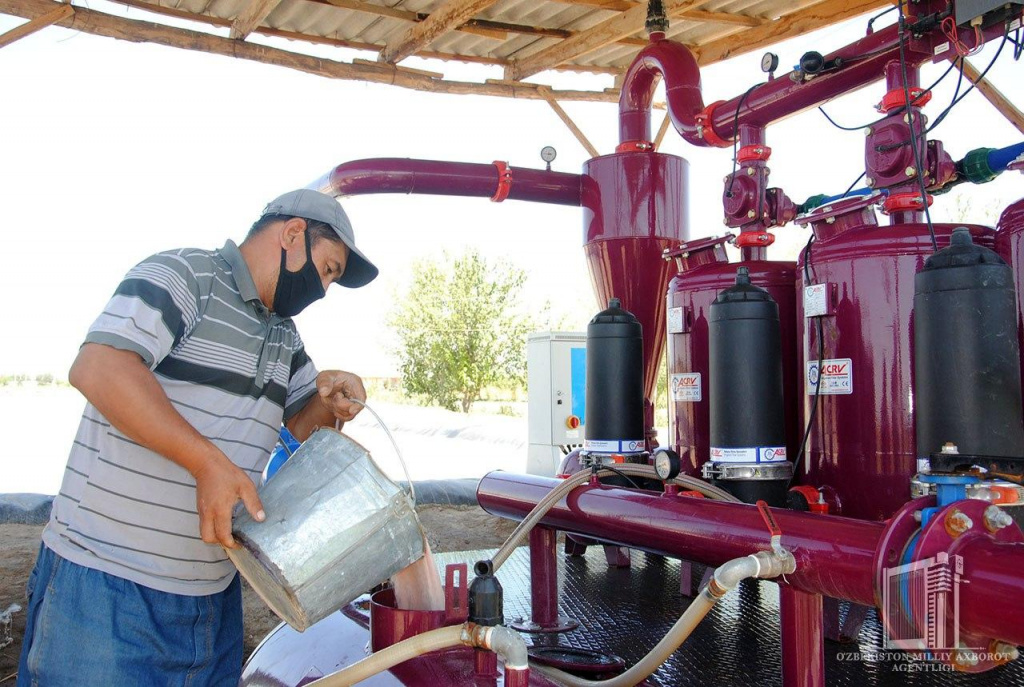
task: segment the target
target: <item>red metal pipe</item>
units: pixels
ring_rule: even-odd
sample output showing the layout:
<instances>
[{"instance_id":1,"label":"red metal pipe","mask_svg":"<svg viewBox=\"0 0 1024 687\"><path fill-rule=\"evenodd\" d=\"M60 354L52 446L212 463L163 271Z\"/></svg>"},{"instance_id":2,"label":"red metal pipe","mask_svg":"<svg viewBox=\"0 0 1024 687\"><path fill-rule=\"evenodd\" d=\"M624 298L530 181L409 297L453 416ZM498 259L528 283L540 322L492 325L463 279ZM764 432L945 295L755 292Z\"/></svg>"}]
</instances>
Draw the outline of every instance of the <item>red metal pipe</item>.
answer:
<instances>
[{"instance_id":1,"label":"red metal pipe","mask_svg":"<svg viewBox=\"0 0 1024 687\"><path fill-rule=\"evenodd\" d=\"M576 174L489 164L393 158L380 158L351 161L341 164L308 186L336 197L376 193L397 193L481 197L520 200L563 205L580 206L581 176ZM502 198L499 194L504 169L510 177L507 194Z\"/></svg>"},{"instance_id":2,"label":"red metal pipe","mask_svg":"<svg viewBox=\"0 0 1024 687\"><path fill-rule=\"evenodd\" d=\"M650 140L651 104L659 76L664 79L666 86L666 104L671 121L681 136L691 144L701 146L716 145L715 141L731 141L743 125L762 127L856 90L882 78L887 63L899 59L899 34L897 25L892 25L824 56L827 63L839 57L846 65L807 79L795 72L776 77L744 94L706 107L702 97L699 68L693 54L683 45L665 39L653 41L640 52L627 70L620 95L620 142ZM904 47L907 69L912 70L929 61L943 61L953 49L947 45L945 52L933 53L931 35L915 40L908 33ZM985 41L1002 37L1003 26L998 24L983 31ZM974 38L973 33L964 39L972 47ZM705 131L702 136L697 124L704 124ZM707 117L704 122L697 121L702 112ZM937 44L945 40L939 36L933 41ZM916 19L908 16L908 24Z\"/></svg>"},{"instance_id":3,"label":"red metal pipe","mask_svg":"<svg viewBox=\"0 0 1024 687\"><path fill-rule=\"evenodd\" d=\"M687 497L665 497L651 492L607 487L582 486L554 507L541 522L548 526L655 553L716 566L735 558L769 548L769 533L756 507ZM798 589L874 606L873 555L884 528L880 523L774 509L783 534L782 544L792 551L797 561L797 573L787 576L788 582ZM477 493L478 502L487 513L512 519L522 519L559 481L538 476L491 472L480 481Z\"/></svg>"},{"instance_id":4,"label":"red metal pipe","mask_svg":"<svg viewBox=\"0 0 1024 687\"><path fill-rule=\"evenodd\" d=\"M769 533L755 506L686 497L667 497L656 493L630 489L585 485L574 490L543 518L540 524L625 546L714 566L768 547ZM797 591L828 596L877 607L874 577L876 550L889 524L776 509L771 510L783 533L782 543L797 559L797 571L786 576L786 582ZM960 627L973 635L993 637L1014 645L1024 645L1024 621L1019 613L1005 610L1007 599L1019 599L1024 593L1024 544L1001 543L981 538L966 543L956 553L963 557L964 566L960 591ZM559 481L531 475L519 475L495 471L482 478L476 496L481 507L491 515L521 520Z\"/></svg>"},{"instance_id":5,"label":"red metal pipe","mask_svg":"<svg viewBox=\"0 0 1024 687\"><path fill-rule=\"evenodd\" d=\"M1021 589L1024 584L1021 574L1024 569L1024 545L1019 544L1001 543L979 538L966 544L955 553L962 555L964 567L961 579L970 582L960 586L960 624L976 634L988 637L993 637L1017 646L1024 645L1024 621L1018 604L1022 594Z\"/></svg>"}]
</instances>

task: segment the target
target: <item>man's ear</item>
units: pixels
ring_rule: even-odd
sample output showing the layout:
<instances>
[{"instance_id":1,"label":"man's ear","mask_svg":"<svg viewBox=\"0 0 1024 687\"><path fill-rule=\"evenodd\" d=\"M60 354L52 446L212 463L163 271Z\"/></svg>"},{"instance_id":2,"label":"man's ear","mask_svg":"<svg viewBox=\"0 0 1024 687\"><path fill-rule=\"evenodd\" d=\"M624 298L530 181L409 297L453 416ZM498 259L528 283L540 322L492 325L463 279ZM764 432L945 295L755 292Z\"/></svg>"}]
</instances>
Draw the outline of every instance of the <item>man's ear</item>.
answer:
<instances>
[{"instance_id":1,"label":"man's ear","mask_svg":"<svg viewBox=\"0 0 1024 687\"><path fill-rule=\"evenodd\" d=\"M284 222L280 232L280 242L281 246L285 251L289 250L297 244L304 242L304 234L307 224L305 219L294 217Z\"/></svg>"}]
</instances>

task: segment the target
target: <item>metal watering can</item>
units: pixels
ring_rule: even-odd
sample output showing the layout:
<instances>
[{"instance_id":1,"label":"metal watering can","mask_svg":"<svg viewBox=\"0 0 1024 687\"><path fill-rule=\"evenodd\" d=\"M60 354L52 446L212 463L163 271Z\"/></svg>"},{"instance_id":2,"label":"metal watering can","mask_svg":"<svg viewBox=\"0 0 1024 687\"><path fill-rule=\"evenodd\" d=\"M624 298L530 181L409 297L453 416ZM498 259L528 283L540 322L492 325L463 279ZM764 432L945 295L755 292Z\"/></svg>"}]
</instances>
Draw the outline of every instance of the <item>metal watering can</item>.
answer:
<instances>
[{"instance_id":1,"label":"metal watering can","mask_svg":"<svg viewBox=\"0 0 1024 687\"><path fill-rule=\"evenodd\" d=\"M273 611L300 633L424 555L424 536L411 499L380 470L364 447L334 429L319 429L302 444L259 493L267 516L265 522L255 522L243 508L234 517L232 533L242 548L226 550L236 567Z\"/></svg>"}]
</instances>

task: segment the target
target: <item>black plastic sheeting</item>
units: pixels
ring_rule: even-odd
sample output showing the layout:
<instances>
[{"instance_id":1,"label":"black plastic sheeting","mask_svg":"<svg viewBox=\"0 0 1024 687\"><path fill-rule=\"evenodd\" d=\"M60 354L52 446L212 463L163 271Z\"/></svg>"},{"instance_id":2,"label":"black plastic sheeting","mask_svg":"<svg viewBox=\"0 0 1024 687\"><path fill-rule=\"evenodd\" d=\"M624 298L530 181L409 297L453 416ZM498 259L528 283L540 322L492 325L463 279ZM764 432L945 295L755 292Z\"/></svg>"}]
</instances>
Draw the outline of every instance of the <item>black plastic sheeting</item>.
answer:
<instances>
[{"instance_id":1,"label":"black plastic sheeting","mask_svg":"<svg viewBox=\"0 0 1024 687\"><path fill-rule=\"evenodd\" d=\"M447 480L429 480L413 482L418 505L471 506L477 505L476 496L477 478ZM0 494L0 524L45 524L49 518L54 496L30 493ZM401 488L407 488L407 482L400 482Z\"/></svg>"}]
</instances>

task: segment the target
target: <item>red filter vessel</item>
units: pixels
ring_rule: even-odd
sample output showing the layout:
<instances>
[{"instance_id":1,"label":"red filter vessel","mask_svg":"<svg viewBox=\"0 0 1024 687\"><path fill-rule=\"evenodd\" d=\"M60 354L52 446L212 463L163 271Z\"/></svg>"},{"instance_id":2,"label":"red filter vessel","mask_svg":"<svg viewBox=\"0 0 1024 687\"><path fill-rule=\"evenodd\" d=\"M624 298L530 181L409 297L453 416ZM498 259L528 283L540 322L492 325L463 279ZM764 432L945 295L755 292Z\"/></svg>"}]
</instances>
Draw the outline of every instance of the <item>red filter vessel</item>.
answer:
<instances>
[{"instance_id":1,"label":"red filter vessel","mask_svg":"<svg viewBox=\"0 0 1024 687\"><path fill-rule=\"evenodd\" d=\"M781 329L785 402L786 443L788 455L794 456L800 440L797 401L797 356L795 286L795 263L752 260L729 264L724 245L731 237L727 236L686 242L665 256L675 261L678 274L671 280L668 291L668 350L670 442L681 458L683 473L699 477L702 465L709 459L710 441L710 425L708 392L709 344L708 314L710 306L720 292L735 283L737 267L748 267L752 284L767 290L778 305Z\"/></svg>"},{"instance_id":2,"label":"red filter vessel","mask_svg":"<svg viewBox=\"0 0 1024 687\"><path fill-rule=\"evenodd\" d=\"M839 515L877 521L889 518L911 497L910 480L917 471L914 417L912 326L915 275L933 249L928 227L918 223L878 226L871 204L878 199L867 197L816 209L808 217L816 237L811 247L810 282L818 287L809 293L805 281L806 250L798 261L797 326L802 345L800 363L801 425L806 422L814 401L814 381L820 376L821 386L815 422L803 460L796 467L799 481L823 489ZM969 224L975 243L991 248L994 243L994 230ZM963 225L933 224L939 249L947 247L953 228ZM820 319L823 336L823 363L818 370L818 324ZM823 314L819 317L805 317L805 306Z\"/></svg>"},{"instance_id":3,"label":"red filter vessel","mask_svg":"<svg viewBox=\"0 0 1024 687\"><path fill-rule=\"evenodd\" d=\"M645 426L648 443L654 438L652 401L665 340L665 289L672 272L672 266L663 259L663 252L688 238L686 191L689 164L682 158L653 152L631 152L614 154L591 159L583 166L582 197L585 251L598 302L605 305L613 297L621 300L621 307L634 315L642 325L644 370Z\"/></svg>"},{"instance_id":4,"label":"red filter vessel","mask_svg":"<svg viewBox=\"0 0 1024 687\"><path fill-rule=\"evenodd\" d=\"M1018 335L1021 341L1021 348L1024 352L1024 288L1024 231L1024 198L1007 207L1001 215L997 226L996 243L996 251L1011 267L1015 276L1015 283L1018 318ZM1022 368L1022 386L1024 386L1024 368Z\"/></svg>"}]
</instances>

